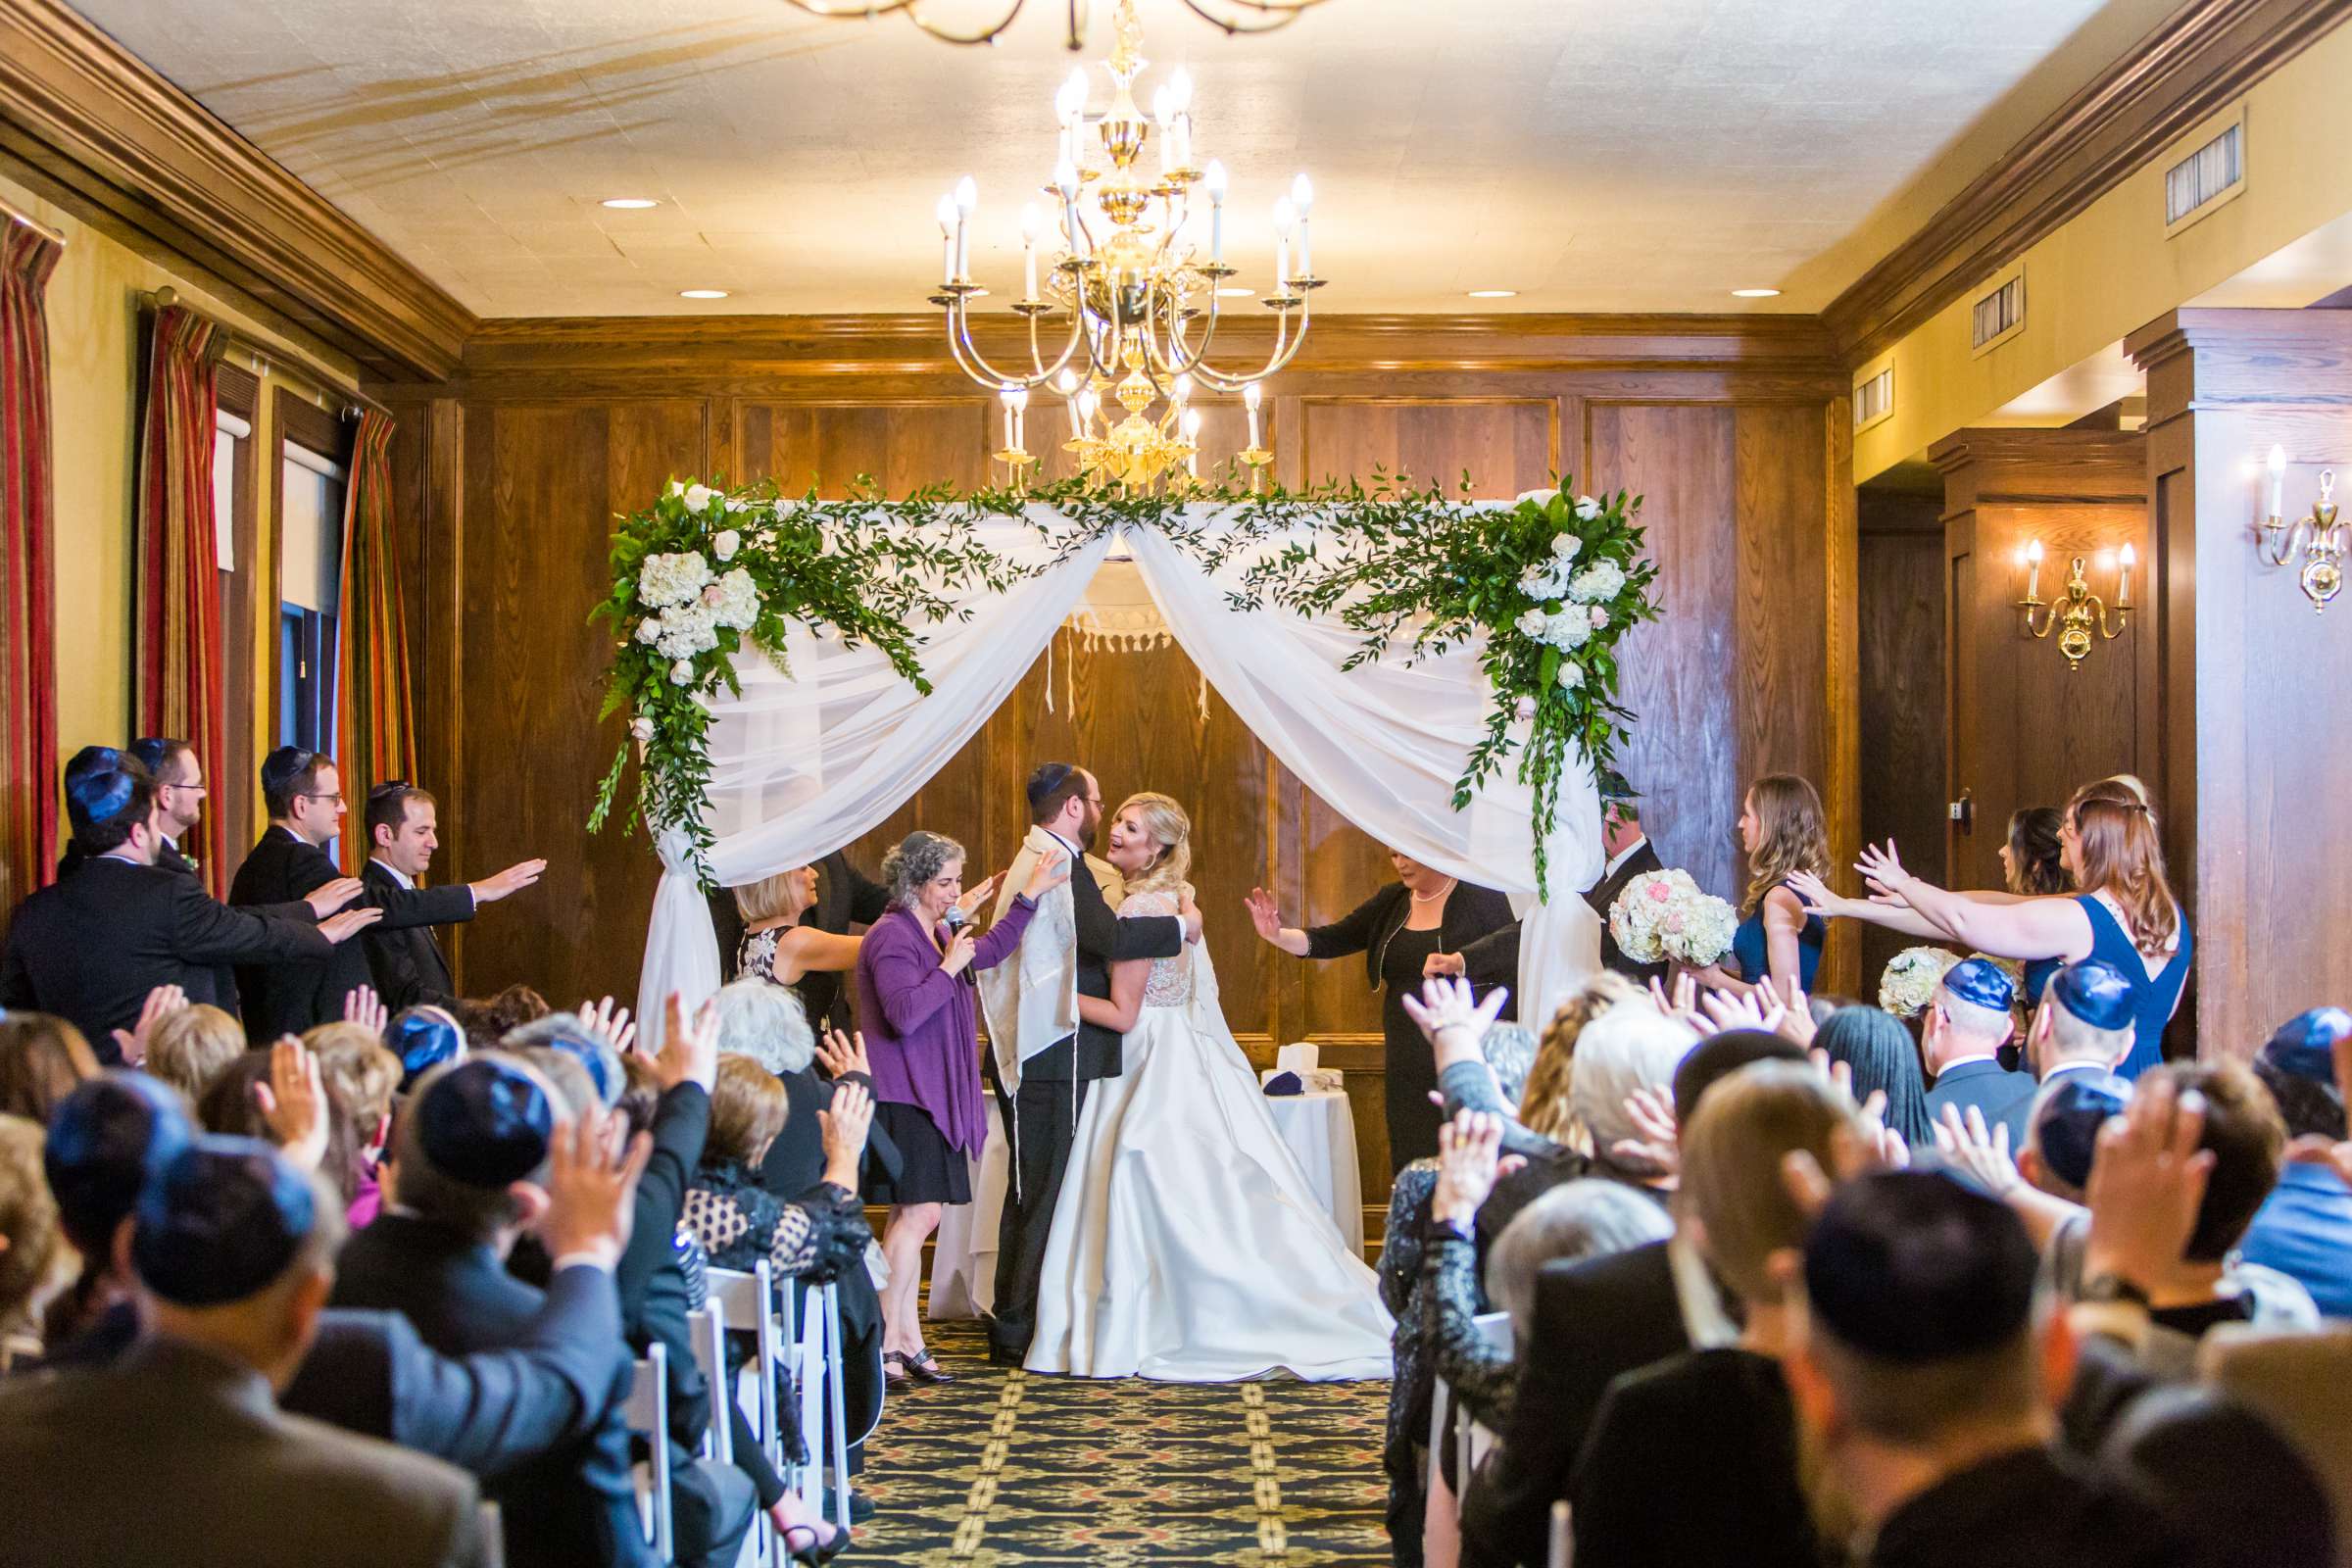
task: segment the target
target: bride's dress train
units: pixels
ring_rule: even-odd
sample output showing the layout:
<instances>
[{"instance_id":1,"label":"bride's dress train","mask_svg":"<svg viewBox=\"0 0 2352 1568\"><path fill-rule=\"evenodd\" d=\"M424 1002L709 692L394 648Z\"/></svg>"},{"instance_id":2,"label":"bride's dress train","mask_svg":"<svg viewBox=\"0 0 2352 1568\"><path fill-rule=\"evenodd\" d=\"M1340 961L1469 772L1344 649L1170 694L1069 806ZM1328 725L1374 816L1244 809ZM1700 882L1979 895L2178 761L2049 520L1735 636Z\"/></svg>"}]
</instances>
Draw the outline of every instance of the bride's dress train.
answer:
<instances>
[{"instance_id":1,"label":"bride's dress train","mask_svg":"<svg viewBox=\"0 0 2352 1568\"><path fill-rule=\"evenodd\" d=\"M1136 1026L1125 1038L1122 1075L1092 1085L1076 1133L1044 1264L1036 1329L1025 1365L1038 1372L1193 1382L1245 1380L1281 1369L1313 1380L1384 1378L1391 1374L1390 1324L1371 1269L1349 1250L1272 1122L1253 1070L1223 1019L1205 948L1196 944L1176 959L1155 960ZM1172 914L1173 895L1139 892L1122 905L1122 914Z\"/></svg>"}]
</instances>

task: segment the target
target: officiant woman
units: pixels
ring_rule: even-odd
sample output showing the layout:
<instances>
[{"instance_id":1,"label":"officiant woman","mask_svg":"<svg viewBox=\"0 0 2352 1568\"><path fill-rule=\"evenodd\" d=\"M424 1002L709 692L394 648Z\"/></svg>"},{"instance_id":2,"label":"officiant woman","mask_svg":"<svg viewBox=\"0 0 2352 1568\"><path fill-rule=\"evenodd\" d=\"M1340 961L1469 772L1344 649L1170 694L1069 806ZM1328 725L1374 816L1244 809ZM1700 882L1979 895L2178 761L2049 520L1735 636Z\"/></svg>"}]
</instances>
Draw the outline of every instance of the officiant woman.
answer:
<instances>
[{"instance_id":1,"label":"officiant woman","mask_svg":"<svg viewBox=\"0 0 2352 1568\"><path fill-rule=\"evenodd\" d=\"M1305 929L1282 926L1273 897L1261 887L1246 901L1260 938L1298 957L1329 958L1364 954L1368 981L1382 992L1385 1046L1385 1104L1392 1177L1414 1158L1436 1156L1443 1112L1431 1098L1438 1085L1432 1050L1400 1004L1402 996L1417 995L1433 956L1445 956L1442 972L1466 974L1481 998L1495 984L1516 984L1517 926L1504 894L1451 878L1394 850L1389 852L1399 880L1376 892L1337 922ZM1514 1016L1507 1004L1500 1016Z\"/></svg>"},{"instance_id":2,"label":"officiant woman","mask_svg":"<svg viewBox=\"0 0 2352 1568\"><path fill-rule=\"evenodd\" d=\"M942 1204L971 1202L969 1168L987 1136L976 1027L975 975L1016 952L1040 896L1069 876L1068 861L1058 856L1039 860L1026 886L984 937L948 916L963 900L963 846L939 834L917 830L888 854L881 867L891 906L862 940L858 958L858 1013L874 1082L875 1119L902 1152L899 1177L868 1177L865 1199L892 1206L882 1241L890 1277L882 1293L885 1378L892 1386L952 1381L924 1347L916 1302L924 1243L940 1222Z\"/></svg>"}]
</instances>

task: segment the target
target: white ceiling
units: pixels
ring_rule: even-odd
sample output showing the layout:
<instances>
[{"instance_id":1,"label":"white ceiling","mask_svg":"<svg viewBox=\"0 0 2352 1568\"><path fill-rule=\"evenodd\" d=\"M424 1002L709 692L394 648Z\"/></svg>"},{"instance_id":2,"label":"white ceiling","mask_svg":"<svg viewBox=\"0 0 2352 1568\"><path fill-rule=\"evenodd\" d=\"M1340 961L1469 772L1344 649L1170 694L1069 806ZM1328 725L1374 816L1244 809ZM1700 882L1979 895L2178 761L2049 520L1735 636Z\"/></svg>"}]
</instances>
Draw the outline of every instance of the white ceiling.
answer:
<instances>
[{"instance_id":1,"label":"white ceiling","mask_svg":"<svg viewBox=\"0 0 2352 1568\"><path fill-rule=\"evenodd\" d=\"M1347 312L1818 310L1929 210L2171 9L2175 0L1335 0L1276 35L1227 40L1170 0L1144 0L1149 87L1178 62L1196 77L1197 147L1234 172L1228 256L1262 283L1272 259L1268 206L1297 169L1313 174L1319 308ZM79 9L483 316L920 310L938 266L935 198L967 171L983 191L975 269L1004 299L1017 281L1016 209L1051 171L1053 95L1072 61L1058 46L1058 6L1034 2L1002 47L963 50L923 37L901 19L830 23L765 0L77 0ZM1108 52L1108 3L1097 0L1089 60ZM650 213L605 211L611 196L659 197ZM1784 298L1750 304L1730 289L1781 285ZM731 290L717 306L678 299L693 286ZM983 0L934 0L945 16L970 16ZM1509 302L1467 301L1482 286L1519 289Z\"/></svg>"}]
</instances>

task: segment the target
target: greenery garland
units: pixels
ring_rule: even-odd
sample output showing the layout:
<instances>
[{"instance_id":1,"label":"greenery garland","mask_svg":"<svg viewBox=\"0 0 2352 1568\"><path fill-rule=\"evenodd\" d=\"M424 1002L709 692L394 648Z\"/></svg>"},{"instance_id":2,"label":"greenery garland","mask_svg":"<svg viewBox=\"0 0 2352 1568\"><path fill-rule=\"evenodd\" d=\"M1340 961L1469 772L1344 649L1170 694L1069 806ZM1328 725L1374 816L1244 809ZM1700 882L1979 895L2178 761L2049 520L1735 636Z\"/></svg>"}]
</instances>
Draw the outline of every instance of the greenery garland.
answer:
<instances>
[{"instance_id":1,"label":"greenery garland","mask_svg":"<svg viewBox=\"0 0 2352 1568\"><path fill-rule=\"evenodd\" d=\"M785 497L771 482L731 490L676 481L649 508L621 520L612 550L612 588L594 612L619 633L601 718L628 710L631 728L601 784L588 826L600 830L611 816L631 753L642 751L635 815L653 832L684 831L705 885L712 837L702 813L710 779L708 697L740 690L734 663L749 647L782 666L785 632L797 620L882 650L900 673L928 695L914 622L948 618L973 591L1007 592L1025 573L980 541L977 527L992 518L1030 517L1057 563L1120 525L1152 528L1213 571L1250 544L1284 537L1283 548L1246 569L1230 603L1333 615L1365 638L1344 668L1383 657L1398 636L1410 635L1409 660L1484 638L1482 662L1494 693L1484 736L1468 755L1453 797L1459 810L1513 751L1536 799L1536 875L1543 887L1563 764L1574 745L1597 773L1608 766L1631 713L1619 704L1617 644L1636 622L1656 617L1636 498L1577 496L1571 480L1499 508L1455 499L1377 475L1369 489L1355 483L1254 495L1231 486L1187 496L1116 497L1068 480L1023 492L993 489L959 497L943 486L888 501L862 478L848 500Z\"/></svg>"}]
</instances>

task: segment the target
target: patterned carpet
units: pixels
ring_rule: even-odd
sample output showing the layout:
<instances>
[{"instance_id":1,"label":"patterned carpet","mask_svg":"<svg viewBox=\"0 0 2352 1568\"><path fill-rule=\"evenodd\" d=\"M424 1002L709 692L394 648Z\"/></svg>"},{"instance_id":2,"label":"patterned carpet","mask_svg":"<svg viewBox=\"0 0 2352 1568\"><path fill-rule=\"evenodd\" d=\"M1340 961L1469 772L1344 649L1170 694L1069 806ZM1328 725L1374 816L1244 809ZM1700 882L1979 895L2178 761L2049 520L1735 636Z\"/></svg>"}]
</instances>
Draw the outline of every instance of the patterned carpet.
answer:
<instances>
[{"instance_id":1,"label":"patterned carpet","mask_svg":"<svg viewBox=\"0 0 2352 1568\"><path fill-rule=\"evenodd\" d=\"M894 1395L860 1481L880 1509L845 1563L1001 1568L1016 1564L1159 1565L1214 1563L1258 1568L1386 1564L1389 1556L1382 1520L1385 1491L1378 1460L1387 1384L1306 1384L1289 1380L1211 1386L1056 1379L989 1367L977 1324L929 1327L933 1350L959 1382Z\"/></svg>"}]
</instances>

